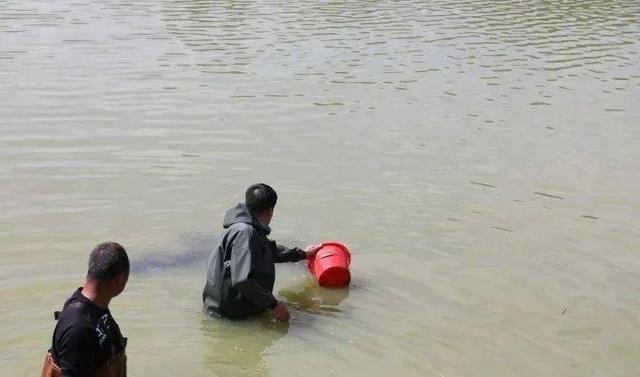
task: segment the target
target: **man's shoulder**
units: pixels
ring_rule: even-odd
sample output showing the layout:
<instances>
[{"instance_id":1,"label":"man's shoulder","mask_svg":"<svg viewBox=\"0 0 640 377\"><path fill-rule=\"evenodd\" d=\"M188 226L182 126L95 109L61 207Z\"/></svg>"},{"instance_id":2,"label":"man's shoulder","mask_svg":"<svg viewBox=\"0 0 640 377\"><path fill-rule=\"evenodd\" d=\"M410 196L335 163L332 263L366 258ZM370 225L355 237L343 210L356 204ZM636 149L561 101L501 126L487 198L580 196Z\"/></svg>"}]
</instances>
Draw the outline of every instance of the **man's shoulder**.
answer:
<instances>
[{"instance_id":1,"label":"man's shoulder","mask_svg":"<svg viewBox=\"0 0 640 377\"><path fill-rule=\"evenodd\" d=\"M102 313L101 313L83 302L76 301L66 305L59 318L58 319L58 325L68 330L72 329L80 331L84 331L86 329L91 329L95 328L95 324Z\"/></svg>"},{"instance_id":2,"label":"man's shoulder","mask_svg":"<svg viewBox=\"0 0 640 377\"><path fill-rule=\"evenodd\" d=\"M64 348L68 346L94 344L97 340L97 335L95 329L95 320L91 314L78 308L71 307L65 310L60 317L56 326L55 339L56 346Z\"/></svg>"},{"instance_id":3,"label":"man's shoulder","mask_svg":"<svg viewBox=\"0 0 640 377\"><path fill-rule=\"evenodd\" d=\"M238 233L242 233L250 235L256 234L258 232L257 231L253 225L248 223L242 222L238 222L229 226L228 230L229 232Z\"/></svg>"}]
</instances>

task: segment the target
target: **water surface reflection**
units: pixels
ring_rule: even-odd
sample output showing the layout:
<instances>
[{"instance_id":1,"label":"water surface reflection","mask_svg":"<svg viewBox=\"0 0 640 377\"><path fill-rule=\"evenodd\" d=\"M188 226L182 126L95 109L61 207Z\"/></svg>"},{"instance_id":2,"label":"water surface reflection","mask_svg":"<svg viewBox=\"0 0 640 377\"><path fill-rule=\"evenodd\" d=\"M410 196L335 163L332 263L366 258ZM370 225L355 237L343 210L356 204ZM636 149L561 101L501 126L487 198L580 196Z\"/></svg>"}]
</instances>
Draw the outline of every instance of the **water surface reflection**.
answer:
<instances>
[{"instance_id":1,"label":"water surface reflection","mask_svg":"<svg viewBox=\"0 0 640 377\"><path fill-rule=\"evenodd\" d=\"M296 286L288 288L282 289L278 292L279 296L283 298L292 309L302 312L310 314L328 316L337 316L340 312L340 303L349 296L349 288L339 289L328 289L320 287L312 277L309 277Z\"/></svg>"},{"instance_id":2,"label":"water surface reflection","mask_svg":"<svg viewBox=\"0 0 640 377\"><path fill-rule=\"evenodd\" d=\"M264 373L279 376L300 369L306 377L331 375L362 376L624 376L640 368L637 334L638 278L640 147L637 124L640 117L640 1L632 0L500 1L496 0L368 1L105 0L45 1L4 0L0 2L0 266L0 376L27 376L42 359L42 347L50 341L50 312L82 277L88 248L103 238L121 241L131 252L134 271L129 288L113 307L131 341L131 374L138 376L173 374L200 376ZM327 237L347 240L358 252L352 267L363 288L329 292L314 287L301 266L278 266L278 294L290 303L294 318L287 332L273 328L266 317L240 325L201 321L201 293L208 256L225 210L250 183L265 179L283 193L274 228L275 240ZM186 235L175 247L175 235L196 230L204 234Z\"/></svg>"},{"instance_id":3,"label":"water surface reflection","mask_svg":"<svg viewBox=\"0 0 640 377\"><path fill-rule=\"evenodd\" d=\"M275 321L266 315L242 321L231 321L215 318L208 318L202 321L203 348L204 367L215 375L226 376L265 376L267 371L267 366L264 360L268 349L280 338L286 335L289 330L289 324Z\"/></svg>"}]
</instances>

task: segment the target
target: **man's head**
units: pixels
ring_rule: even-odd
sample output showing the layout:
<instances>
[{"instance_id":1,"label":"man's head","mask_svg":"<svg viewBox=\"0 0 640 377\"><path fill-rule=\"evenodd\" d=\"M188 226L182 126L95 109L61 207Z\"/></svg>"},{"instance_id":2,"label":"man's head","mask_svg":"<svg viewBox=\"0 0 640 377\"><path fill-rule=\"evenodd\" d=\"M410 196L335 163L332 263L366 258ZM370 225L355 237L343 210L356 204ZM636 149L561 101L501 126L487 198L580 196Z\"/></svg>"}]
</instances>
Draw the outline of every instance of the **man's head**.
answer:
<instances>
[{"instance_id":1,"label":"man's head","mask_svg":"<svg viewBox=\"0 0 640 377\"><path fill-rule=\"evenodd\" d=\"M107 291L111 296L115 297L123 291L129 276L130 266L128 256L125 249L120 244L113 242L104 242L96 246L93 250L90 255L87 275L87 279L95 281Z\"/></svg>"},{"instance_id":2,"label":"man's head","mask_svg":"<svg viewBox=\"0 0 640 377\"><path fill-rule=\"evenodd\" d=\"M249 209L258 219L260 221L266 225L268 225L273 215L273 210L277 201L277 195L274 189L268 185L263 183L258 183L250 186L245 193L245 203Z\"/></svg>"}]
</instances>

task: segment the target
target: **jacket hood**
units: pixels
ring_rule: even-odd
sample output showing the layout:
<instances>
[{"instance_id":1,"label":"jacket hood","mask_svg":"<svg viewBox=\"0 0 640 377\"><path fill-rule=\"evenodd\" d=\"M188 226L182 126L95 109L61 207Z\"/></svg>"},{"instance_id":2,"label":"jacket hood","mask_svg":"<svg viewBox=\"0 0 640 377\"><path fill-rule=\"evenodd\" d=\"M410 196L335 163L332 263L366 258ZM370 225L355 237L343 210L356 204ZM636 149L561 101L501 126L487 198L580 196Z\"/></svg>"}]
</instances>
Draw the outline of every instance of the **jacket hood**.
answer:
<instances>
[{"instance_id":1,"label":"jacket hood","mask_svg":"<svg viewBox=\"0 0 640 377\"><path fill-rule=\"evenodd\" d=\"M223 226L225 229L236 223L245 223L251 225L258 230L268 235L271 230L269 226L261 224L256 217L248 208L244 203L240 203L227 210L223 222Z\"/></svg>"}]
</instances>

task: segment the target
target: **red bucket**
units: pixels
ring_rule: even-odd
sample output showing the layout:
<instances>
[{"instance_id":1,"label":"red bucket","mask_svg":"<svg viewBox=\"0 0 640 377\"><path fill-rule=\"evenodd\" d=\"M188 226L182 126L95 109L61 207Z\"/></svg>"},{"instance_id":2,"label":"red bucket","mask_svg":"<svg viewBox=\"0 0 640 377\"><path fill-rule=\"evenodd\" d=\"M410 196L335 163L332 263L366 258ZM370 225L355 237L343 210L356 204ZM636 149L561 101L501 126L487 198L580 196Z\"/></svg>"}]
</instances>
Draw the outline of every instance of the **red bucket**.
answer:
<instances>
[{"instance_id":1,"label":"red bucket","mask_svg":"<svg viewBox=\"0 0 640 377\"><path fill-rule=\"evenodd\" d=\"M320 286L335 288L347 286L349 285L351 278L349 267L351 260L351 255L346 246L338 242L331 241L323 243L321 248L314 257L307 259L307 265L311 273L315 276L318 281Z\"/></svg>"}]
</instances>

